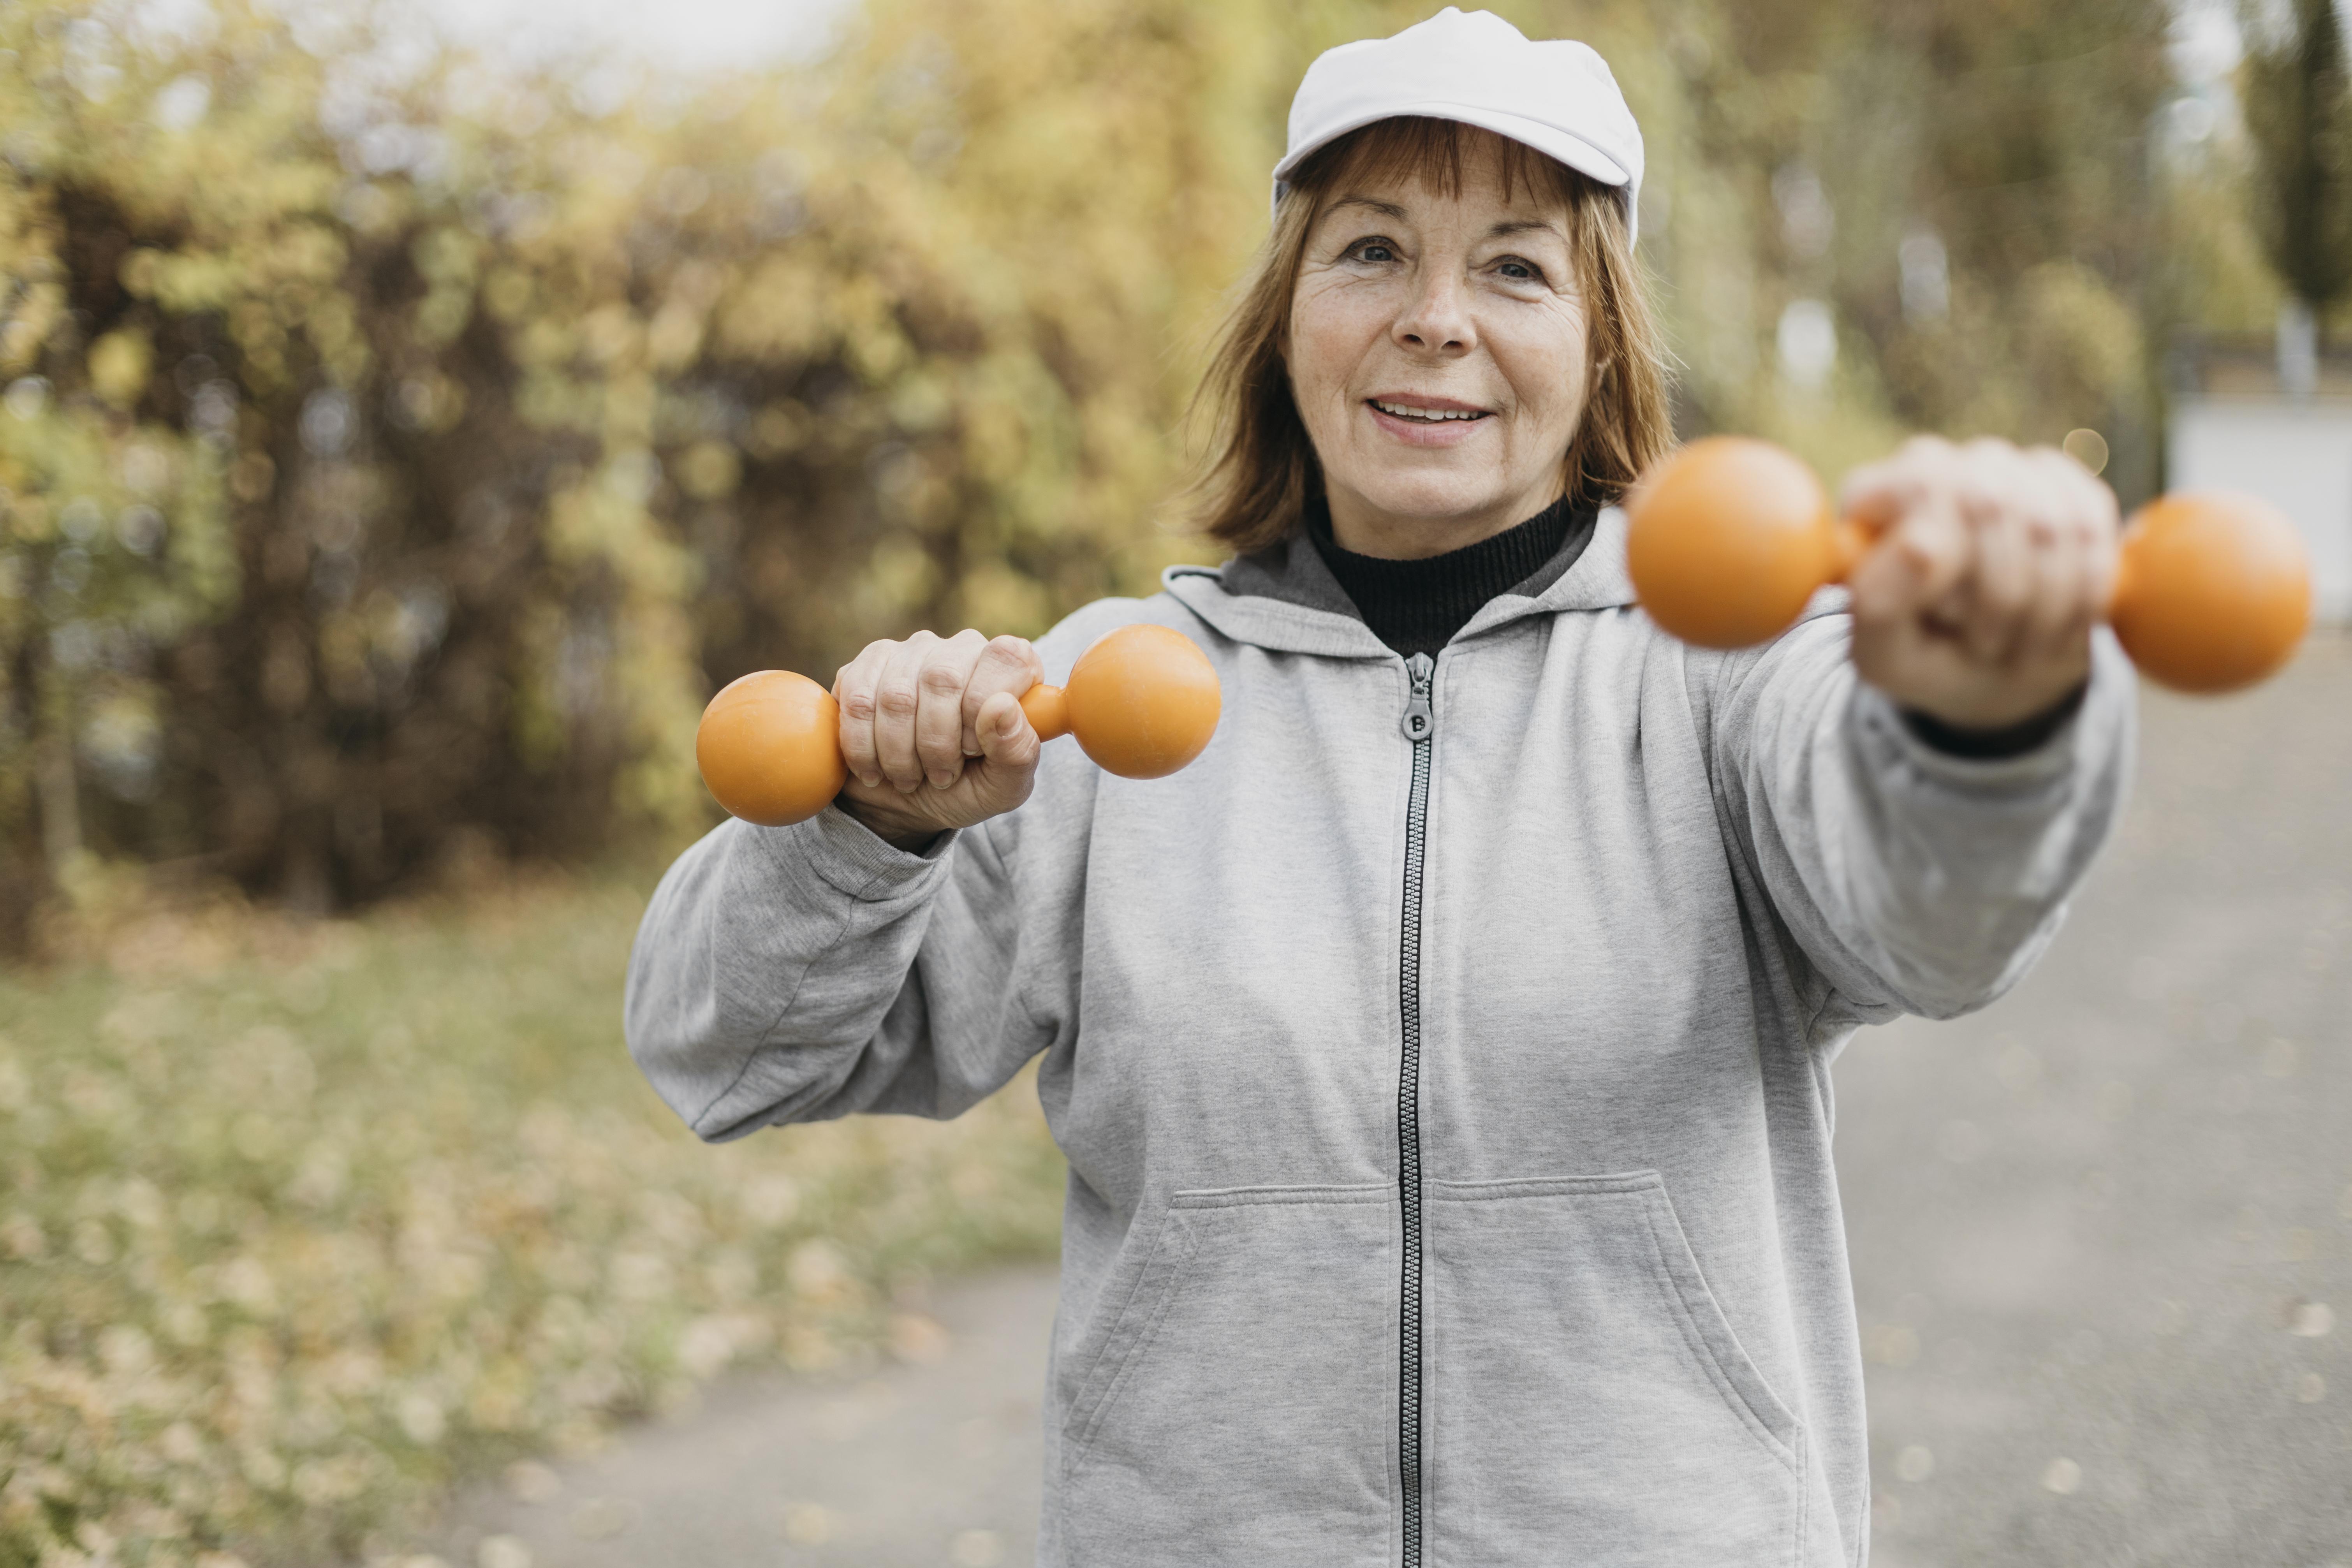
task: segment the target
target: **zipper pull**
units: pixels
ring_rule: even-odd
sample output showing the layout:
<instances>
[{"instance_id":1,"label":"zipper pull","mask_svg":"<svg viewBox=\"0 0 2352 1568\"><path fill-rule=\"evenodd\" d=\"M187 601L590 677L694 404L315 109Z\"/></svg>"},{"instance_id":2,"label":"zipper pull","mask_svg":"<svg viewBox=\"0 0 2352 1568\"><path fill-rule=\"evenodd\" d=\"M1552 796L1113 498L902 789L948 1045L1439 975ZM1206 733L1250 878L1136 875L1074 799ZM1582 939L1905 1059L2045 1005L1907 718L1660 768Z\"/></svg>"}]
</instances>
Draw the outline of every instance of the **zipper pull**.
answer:
<instances>
[{"instance_id":1,"label":"zipper pull","mask_svg":"<svg viewBox=\"0 0 2352 1568\"><path fill-rule=\"evenodd\" d=\"M1415 653L1408 661L1408 671L1411 680L1411 694L1402 721L1402 731L1409 740L1418 742L1427 740L1433 731L1433 711L1431 700L1434 661L1425 653Z\"/></svg>"}]
</instances>

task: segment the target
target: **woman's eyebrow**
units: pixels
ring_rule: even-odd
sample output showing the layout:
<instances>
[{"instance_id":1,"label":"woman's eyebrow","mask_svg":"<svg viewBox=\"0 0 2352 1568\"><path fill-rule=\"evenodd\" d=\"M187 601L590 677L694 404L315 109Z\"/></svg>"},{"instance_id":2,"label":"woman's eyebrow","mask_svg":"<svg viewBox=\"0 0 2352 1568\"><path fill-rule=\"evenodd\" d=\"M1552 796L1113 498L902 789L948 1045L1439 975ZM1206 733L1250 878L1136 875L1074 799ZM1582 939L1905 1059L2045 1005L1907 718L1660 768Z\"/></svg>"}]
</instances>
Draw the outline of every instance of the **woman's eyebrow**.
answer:
<instances>
[{"instance_id":1,"label":"woman's eyebrow","mask_svg":"<svg viewBox=\"0 0 2352 1568\"><path fill-rule=\"evenodd\" d=\"M1405 220L1409 215L1401 205L1359 195L1349 195L1337 199L1332 203L1329 210L1333 211L1349 206L1362 206L1391 219L1401 221Z\"/></svg>"},{"instance_id":2,"label":"woman's eyebrow","mask_svg":"<svg viewBox=\"0 0 2352 1568\"><path fill-rule=\"evenodd\" d=\"M1548 233L1565 240L1566 237L1556 225L1547 220L1535 219L1500 221L1489 229L1487 238L1498 238L1527 232L1539 232Z\"/></svg>"}]
</instances>

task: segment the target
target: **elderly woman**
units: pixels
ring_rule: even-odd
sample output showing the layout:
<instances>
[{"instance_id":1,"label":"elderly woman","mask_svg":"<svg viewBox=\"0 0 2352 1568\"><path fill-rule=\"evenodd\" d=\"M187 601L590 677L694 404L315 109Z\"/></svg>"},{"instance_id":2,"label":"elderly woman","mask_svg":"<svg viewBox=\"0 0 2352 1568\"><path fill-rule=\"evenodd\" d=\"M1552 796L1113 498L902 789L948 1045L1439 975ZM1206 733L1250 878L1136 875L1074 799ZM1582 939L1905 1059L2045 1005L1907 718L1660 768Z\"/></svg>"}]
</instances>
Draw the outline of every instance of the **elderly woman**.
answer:
<instances>
[{"instance_id":1,"label":"elderly woman","mask_svg":"<svg viewBox=\"0 0 2352 1568\"><path fill-rule=\"evenodd\" d=\"M2129 750L2131 677L2095 620L2114 568L2115 506L2105 488L2053 451L1921 441L1849 481L1845 504L1885 528L1852 584L1767 648L1726 656L1676 644L1633 607L1615 499L1668 444L1660 350L1633 257L1640 139L1606 67L1591 50L1454 12L1322 58L1298 92L1269 237L1207 386L1223 429L1207 483L1209 533L1235 552L1221 568L1173 568L1154 597L1090 605L1034 645L973 632L873 644L836 678L851 783L819 817L782 829L725 823L670 869L646 916L630 973L629 1043L666 1100L707 1140L859 1111L955 1116L1037 1058L1045 1114L1071 1167L1049 1394L1042 1560L1050 1565L1855 1564L1864 1555L1868 1489L1861 1365L1831 1152L1831 1060L1859 1023L1980 1007L2033 962L2118 807ZM1119 625L1173 626L1207 651L1227 696L1220 731L1189 771L1149 784L1106 776L1072 748L1044 752L1013 698Z\"/></svg>"}]
</instances>

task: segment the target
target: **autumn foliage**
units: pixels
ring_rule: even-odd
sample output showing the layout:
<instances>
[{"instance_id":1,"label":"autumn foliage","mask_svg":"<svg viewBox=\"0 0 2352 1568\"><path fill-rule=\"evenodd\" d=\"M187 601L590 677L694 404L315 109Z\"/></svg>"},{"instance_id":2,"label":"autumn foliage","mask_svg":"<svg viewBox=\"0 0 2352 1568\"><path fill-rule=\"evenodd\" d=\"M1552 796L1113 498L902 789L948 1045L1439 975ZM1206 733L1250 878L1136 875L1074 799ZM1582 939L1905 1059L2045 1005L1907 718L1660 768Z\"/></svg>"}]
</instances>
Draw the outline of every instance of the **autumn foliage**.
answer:
<instances>
[{"instance_id":1,"label":"autumn foliage","mask_svg":"<svg viewBox=\"0 0 2352 1568\"><path fill-rule=\"evenodd\" d=\"M1319 47L1418 20L1426 5L1217 0L878 0L829 59L691 85L526 79L336 22L330 9L224 4L175 31L129 7L28 0L0 22L0 900L17 926L97 862L162 861L316 910L367 898L461 856L576 856L646 824L675 831L710 818L689 760L693 721L709 692L751 668L793 667L824 679L864 641L924 626L1031 633L1103 593L1150 591L1160 563L1210 552L1179 530L1185 405L1225 289L1258 237L1289 89ZM1776 435L1833 471L1914 426L2053 440L2077 424L2108 431L2126 492L2153 484L2157 333L2180 314L2150 117L2164 99L2164 6L2144 0L2072 4L1590 3L1506 6L1530 35L1586 37L1613 60L1651 147L1642 243L1681 364L1681 424ZM1807 385L1784 374L1790 322L1835 345Z\"/></svg>"}]
</instances>

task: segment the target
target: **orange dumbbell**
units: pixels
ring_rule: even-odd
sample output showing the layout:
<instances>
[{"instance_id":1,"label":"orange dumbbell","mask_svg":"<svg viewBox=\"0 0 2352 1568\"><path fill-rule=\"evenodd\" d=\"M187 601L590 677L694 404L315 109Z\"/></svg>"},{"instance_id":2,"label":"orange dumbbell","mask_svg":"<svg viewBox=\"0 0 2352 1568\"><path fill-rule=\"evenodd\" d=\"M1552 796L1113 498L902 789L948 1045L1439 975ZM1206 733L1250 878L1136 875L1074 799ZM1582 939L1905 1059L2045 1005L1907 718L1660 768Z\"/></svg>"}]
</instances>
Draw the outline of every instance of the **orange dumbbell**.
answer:
<instances>
[{"instance_id":1,"label":"orange dumbbell","mask_svg":"<svg viewBox=\"0 0 2352 1568\"><path fill-rule=\"evenodd\" d=\"M1729 649L1768 640L1789 627L1818 588L1843 581L1874 542L1868 531L1834 514L1821 482L1801 459L1771 442L1715 436L1684 447L1646 474L1628 498L1627 564L1641 605L1664 629L1695 645ZM2306 629L2312 605L2308 556L2292 522L2269 503L2237 492L2199 491L2160 496L2128 519L2106 619L2141 671L2168 687L2200 693L2224 692L2263 679L2287 661Z\"/></svg>"},{"instance_id":2,"label":"orange dumbbell","mask_svg":"<svg viewBox=\"0 0 2352 1568\"><path fill-rule=\"evenodd\" d=\"M1073 733L1087 756L1108 772L1129 778L1156 778L1181 769L1202 751L1214 731L1221 710L1221 684L1204 654L1182 634L1154 625L1132 625L1106 635L1076 661L1066 688L1038 683L1019 700L1024 713L1043 741ZM810 679L789 671L769 670L744 675L712 698L697 731L697 765L711 795L734 816L762 826L784 826L815 816L842 791L848 777L839 744L840 710L831 693Z\"/></svg>"}]
</instances>

